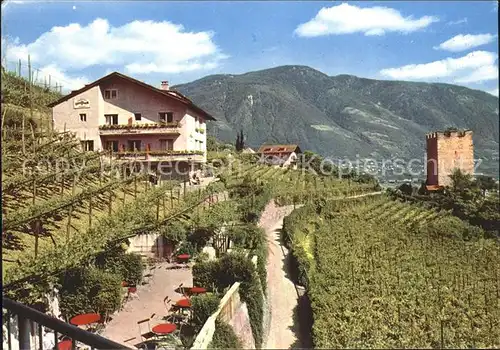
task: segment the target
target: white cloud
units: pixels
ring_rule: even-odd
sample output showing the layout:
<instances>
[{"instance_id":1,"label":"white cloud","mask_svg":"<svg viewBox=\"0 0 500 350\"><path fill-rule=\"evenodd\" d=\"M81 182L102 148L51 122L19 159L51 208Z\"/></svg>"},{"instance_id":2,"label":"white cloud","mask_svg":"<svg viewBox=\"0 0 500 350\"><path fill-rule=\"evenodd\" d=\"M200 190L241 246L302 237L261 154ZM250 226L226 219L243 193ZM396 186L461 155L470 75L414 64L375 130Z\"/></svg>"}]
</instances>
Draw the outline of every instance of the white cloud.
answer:
<instances>
[{"instance_id":1,"label":"white cloud","mask_svg":"<svg viewBox=\"0 0 500 350\"><path fill-rule=\"evenodd\" d=\"M419 30L425 28L434 22L438 22L438 18L433 16L424 16L415 20L412 16L403 17L400 12L394 9L386 7L379 7L363 8L345 3L335 6L322 8L313 19L305 23L301 24L295 29L295 33L303 37L313 37L325 35L334 35L358 33L363 33L368 36L377 35L383 35L387 32L398 32L407 33Z\"/></svg>"},{"instance_id":2,"label":"white cloud","mask_svg":"<svg viewBox=\"0 0 500 350\"><path fill-rule=\"evenodd\" d=\"M51 64L40 68L41 77L43 76L47 82L50 74L52 84L58 83L58 85L62 85L62 90L76 90L82 88L86 84L90 82L90 80L83 76L76 77L70 76L65 73L59 68L55 64Z\"/></svg>"},{"instance_id":3,"label":"white cloud","mask_svg":"<svg viewBox=\"0 0 500 350\"><path fill-rule=\"evenodd\" d=\"M466 35L460 34L442 43L433 49L439 49L454 52L458 52L471 49L480 46L490 43L496 38L496 35L489 34L479 34L475 35L467 34Z\"/></svg>"},{"instance_id":4,"label":"white cloud","mask_svg":"<svg viewBox=\"0 0 500 350\"><path fill-rule=\"evenodd\" d=\"M454 21L450 21L446 24L449 25L454 25L463 24L468 22L468 20L465 16L465 18L458 20Z\"/></svg>"},{"instance_id":5,"label":"white cloud","mask_svg":"<svg viewBox=\"0 0 500 350\"><path fill-rule=\"evenodd\" d=\"M414 64L406 65L401 67L384 69L380 71L380 75L394 79L423 80L437 80L446 79L444 80L460 83L477 83L485 81L498 79L497 53L482 51L475 51L459 58L447 58L442 60L421 64Z\"/></svg>"},{"instance_id":6,"label":"white cloud","mask_svg":"<svg viewBox=\"0 0 500 350\"><path fill-rule=\"evenodd\" d=\"M84 27L75 22L64 27L54 27L49 31L44 33L34 41L26 45L17 42L9 43L9 49L7 55L8 60L26 59L29 52L33 63L42 66L54 64L63 71L78 70L97 65L105 65L124 66L129 73L176 73L187 71L210 69L217 66L221 60L228 57L222 54L219 49L213 41L213 32L208 31L196 32L187 32L183 26L166 21L160 22L136 20L118 27L111 26L107 20L98 18Z\"/></svg>"}]
</instances>

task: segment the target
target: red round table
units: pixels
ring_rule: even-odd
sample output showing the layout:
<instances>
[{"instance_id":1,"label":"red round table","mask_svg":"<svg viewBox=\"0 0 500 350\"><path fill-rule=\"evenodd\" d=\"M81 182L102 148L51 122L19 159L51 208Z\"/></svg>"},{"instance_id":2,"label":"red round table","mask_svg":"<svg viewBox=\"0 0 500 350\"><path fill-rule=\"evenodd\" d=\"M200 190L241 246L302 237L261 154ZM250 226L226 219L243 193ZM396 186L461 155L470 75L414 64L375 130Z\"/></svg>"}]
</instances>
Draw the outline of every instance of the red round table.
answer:
<instances>
[{"instance_id":1,"label":"red round table","mask_svg":"<svg viewBox=\"0 0 500 350\"><path fill-rule=\"evenodd\" d=\"M183 308L190 308L191 306L191 301L189 299L185 298L186 299L181 299L177 301L175 305L178 307Z\"/></svg>"},{"instance_id":2,"label":"red round table","mask_svg":"<svg viewBox=\"0 0 500 350\"><path fill-rule=\"evenodd\" d=\"M191 256L188 254L180 254L182 255L178 255L177 258L180 260L189 260Z\"/></svg>"},{"instance_id":3,"label":"red round table","mask_svg":"<svg viewBox=\"0 0 500 350\"><path fill-rule=\"evenodd\" d=\"M190 289L190 293L195 294L200 294L205 293L207 292L206 288L198 287L193 287Z\"/></svg>"},{"instance_id":4,"label":"red round table","mask_svg":"<svg viewBox=\"0 0 500 350\"><path fill-rule=\"evenodd\" d=\"M175 324L171 323L163 323L165 324L160 324L153 327L152 330L153 333L162 335L163 334L169 334L173 332L177 329L177 326Z\"/></svg>"},{"instance_id":5,"label":"red round table","mask_svg":"<svg viewBox=\"0 0 500 350\"><path fill-rule=\"evenodd\" d=\"M89 313L87 314L77 315L70 320L70 323L77 326L86 325L94 323L100 321L101 317L99 314L93 313Z\"/></svg>"},{"instance_id":6,"label":"red round table","mask_svg":"<svg viewBox=\"0 0 500 350\"><path fill-rule=\"evenodd\" d=\"M58 343L57 345L57 349L60 350L71 350L72 348L72 341L70 340L65 340L63 341Z\"/></svg>"}]
</instances>

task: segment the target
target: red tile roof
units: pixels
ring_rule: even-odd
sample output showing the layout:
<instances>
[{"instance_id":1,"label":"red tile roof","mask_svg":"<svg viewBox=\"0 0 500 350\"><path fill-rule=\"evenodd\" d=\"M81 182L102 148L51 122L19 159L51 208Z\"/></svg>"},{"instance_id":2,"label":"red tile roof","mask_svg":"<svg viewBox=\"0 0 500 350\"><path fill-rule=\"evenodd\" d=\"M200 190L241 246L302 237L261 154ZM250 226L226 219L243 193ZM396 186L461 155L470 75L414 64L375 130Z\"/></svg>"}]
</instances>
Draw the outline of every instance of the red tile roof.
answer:
<instances>
[{"instance_id":1,"label":"red tile roof","mask_svg":"<svg viewBox=\"0 0 500 350\"><path fill-rule=\"evenodd\" d=\"M76 90L54 102L50 103L47 107L53 107L59 104L96 86L97 86L107 80L117 77L128 81L135 84L143 87L152 91L173 99L180 102L185 105L191 108L195 111L199 113L205 118L209 120L216 120L211 115L199 107L194 104L191 100L177 91L171 90L162 90L140 81L125 75L118 72L113 72L101 78L90 84L85 85L82 89Z\"/></svg>"},{"instance_id":2,"label":"red tile roof","mask_svg":"<svg viewBox=\"0 0 500 350\"><path fill-rule=\"evenodd\" d=\"M264 154L268 154L287 153L293 153L291 152L301 153L301 151L298 145L262 145L259 149L257 153Z\"/></svg>"}]
</instances>

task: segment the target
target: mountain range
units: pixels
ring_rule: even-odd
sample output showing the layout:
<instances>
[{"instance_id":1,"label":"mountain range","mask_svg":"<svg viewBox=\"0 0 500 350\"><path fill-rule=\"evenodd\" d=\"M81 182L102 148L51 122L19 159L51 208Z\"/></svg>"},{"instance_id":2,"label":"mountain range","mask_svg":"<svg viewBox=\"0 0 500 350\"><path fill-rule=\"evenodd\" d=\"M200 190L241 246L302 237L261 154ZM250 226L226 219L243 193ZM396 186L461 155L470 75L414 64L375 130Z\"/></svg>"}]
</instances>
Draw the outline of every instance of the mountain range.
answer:
<instances>
[{"instance_id":1,"label":"mountain range","mask_svg":"<svg viewBox=\"0 0 500 350\"><path fill-rule=\"evenodd\" d=\"M238 130L244 130L246 145L255 148L264 143L299 144L302 150L311 150L326 157L356 159L356 157L382 159L390 157L423 159L425 152L425 134L432 131L441 130L451 127L471 129L474 133L475 157L484 159L478 171L497 174L498 170L499 124L499 98L485 92L451 84L376 80L347 75L330 76L307 66L282 66L238 75L213 75L188 83L171 87L188 96L192 101L215 117L218 121L209 123L208 133L223 141L234 142Z\"/></svg>"}]
</instances>

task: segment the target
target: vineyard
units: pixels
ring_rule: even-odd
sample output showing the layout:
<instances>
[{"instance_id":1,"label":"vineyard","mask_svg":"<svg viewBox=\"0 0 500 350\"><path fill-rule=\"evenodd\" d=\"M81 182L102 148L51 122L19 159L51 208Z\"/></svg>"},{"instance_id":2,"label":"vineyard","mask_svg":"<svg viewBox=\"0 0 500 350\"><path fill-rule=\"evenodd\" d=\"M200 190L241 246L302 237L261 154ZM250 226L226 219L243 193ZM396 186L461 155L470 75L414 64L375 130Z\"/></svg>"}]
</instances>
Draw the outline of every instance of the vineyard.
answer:
<instances>
[{"instance_id":1,"label":"vineyard","mask_svg":"<svg viewBox=\"0 0 500 350\"><path fill-rule=\"evenodd\" d=\"M313 335L316 348L433 348L500 347L500 310L499 285L500 247L496 240L480 238L480 230L452 217L446 212L436 212L425 207L395 201L385 196L374 198L334 201L306 206L297 210L285 220L284 231L302 273L301 280L307 287L314 318Z\"/></svg>"},{"instance_id":2,"label":"vineyard","mask_svg":"<svg viewBox=\"0 0 500 350\"><path fill-rule=\"evenodd\" d=\"M321 176L307 170L303 169L284 168L250 162L245 162L236 159L232 162L229 165L221 175L221 177L228 186L238 183L245 179L252 179L257 180L269 186L272 191L273 196L278 204L283 205L303 203L322 197L326 199L339 198L377 191L376 183L361 183L339 179L332 176Z\"/></svg>"}]
</instances>

